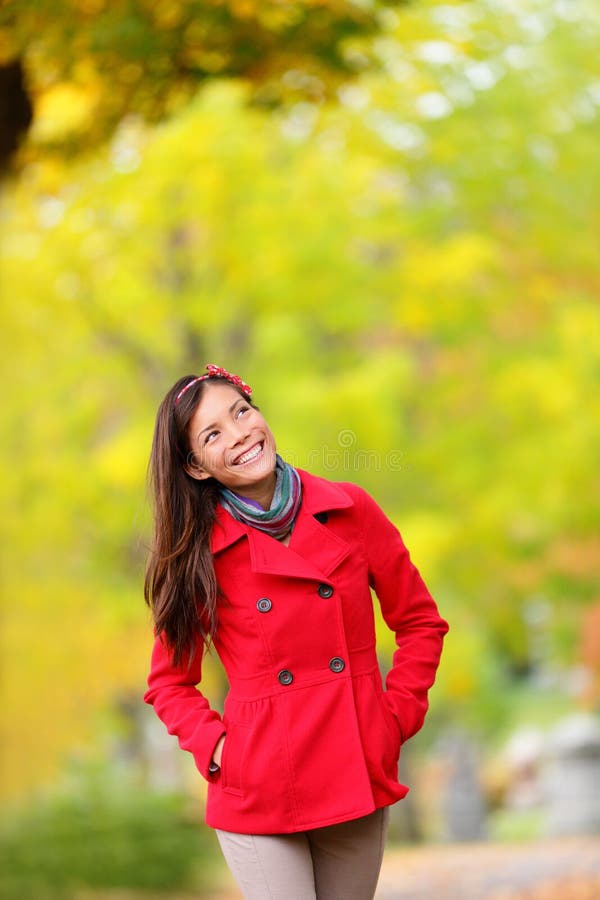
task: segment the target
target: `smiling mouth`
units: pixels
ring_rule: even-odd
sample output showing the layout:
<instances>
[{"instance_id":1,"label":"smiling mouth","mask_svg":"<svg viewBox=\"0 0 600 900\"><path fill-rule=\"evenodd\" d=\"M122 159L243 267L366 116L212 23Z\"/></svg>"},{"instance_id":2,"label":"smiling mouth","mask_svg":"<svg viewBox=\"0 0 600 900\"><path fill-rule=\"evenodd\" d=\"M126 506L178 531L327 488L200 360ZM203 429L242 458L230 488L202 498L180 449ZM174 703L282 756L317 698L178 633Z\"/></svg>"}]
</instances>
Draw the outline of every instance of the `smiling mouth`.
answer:
<instances>
[{"instance_id":1,"label":"smiling mouth","mask_svg":"<svg viewBox=\"0 0 600 900\"><path fill-rule=\"evenodd\" d=\"M233 465L237 466L246 464L253 461L262 454L264 446L264 442L261 441L256 444L247 451L242 454L233 461Z\"/></svg>"}]
</instances>

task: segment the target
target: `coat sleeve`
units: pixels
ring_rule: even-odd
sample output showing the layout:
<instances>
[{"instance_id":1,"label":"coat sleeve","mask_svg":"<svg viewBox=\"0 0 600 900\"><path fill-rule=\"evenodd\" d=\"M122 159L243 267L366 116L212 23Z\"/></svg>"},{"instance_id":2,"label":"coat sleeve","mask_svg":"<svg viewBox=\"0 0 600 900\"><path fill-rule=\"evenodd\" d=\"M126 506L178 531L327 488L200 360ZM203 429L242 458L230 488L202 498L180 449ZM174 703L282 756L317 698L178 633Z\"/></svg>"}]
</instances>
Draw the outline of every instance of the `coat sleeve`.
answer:
<instances>
[{"instance_id":1,"label":"coat sleeve","mask_svg":"<svg viewBox=\"0 0 600 900\"><path fill-rule=\"evenodd\" d=\"M437 607L414 564L398 530L371 497L360 488L363 509L362 520L364 545L367 553L370 585L377 595L385 622L395 634L396 649L393 655L392 666L386 677L386 701L399 723L402 740L406 741L422 727L428 707L428 691L434 682L442 650L443 637L448 630L448 624L439 614Z\"/></svg>"},{"instance_id":2,"label":"coat sleeve","mask_svg":"<svg viewBox=\"0 0 600 900\"><path fill-rule=\"evenodd\" d=\"M201 682L203 646L199 644L190 668L185 662L177 668L172 664L171 655L159 635L155 640L148 679L148 689L143 697L144 701L153 706L157 715L166 726L169 733L177 736L181 748L191 752L200 773L209 781L215 777L208 771L214 749L219 739L226 731L221 716L211 708L207 700L195 686Z\"/></svg>"}]
</instances>

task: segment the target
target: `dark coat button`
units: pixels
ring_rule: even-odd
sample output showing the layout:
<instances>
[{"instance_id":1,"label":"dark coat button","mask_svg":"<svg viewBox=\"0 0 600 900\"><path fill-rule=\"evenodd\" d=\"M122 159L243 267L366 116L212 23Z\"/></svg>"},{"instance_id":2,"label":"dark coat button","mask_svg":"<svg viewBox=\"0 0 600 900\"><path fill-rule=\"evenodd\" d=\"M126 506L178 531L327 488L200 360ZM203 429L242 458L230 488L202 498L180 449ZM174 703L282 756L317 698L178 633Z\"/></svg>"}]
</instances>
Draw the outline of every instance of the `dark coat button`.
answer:
<instances>
[{"instance_id":1,"label":"dark coat button","mask_svg":"<svg viewBox=\"0 0 600 900\"><path fill-rule=\"evenodd\" d=\"M277 676L279 681L282 685L288 685L292 683L293 679L292 673L288 670L284 669L279 672Z\"/></svg>"},{"instance_id":2,"label":"dark coat button","mask_svg":"<svg viewBox=\"0 0 600 900\"><path fill-rule=\"evenodd\" d=\"M257 608L260 612L265 613L270 611L272 607L272 602L269 598L263 597L258 600L256 604Z\"/></svg>"},{"instance_id":3,"label":"dark coat button","mask_svg":"<svg viewBox=\"0 0 600 900\"><path fill-rule=\"evenodd\" d=\"M314 518L322 524L326 523L328 519L328 515L327 512L321 512L314 514Z\"/></svg>"},{"instance_id":4,"label":"dark coat button","mask_svg":"<svg viewBox=\"0 0 600 900\"><path fill-rule=\"evenodd\" d=\"M318 587L317 591L319 595L323 598L328 598L332 596L334 592L333 587L325 583L321 583Z\"/></svg>"},{"instance_id":5,"label":"dark coat button","mask_svg":"<svg viewBox=\"0 0 600 900\"><path fill-rule=\"evenodd\" d=\"M339 657L334 657L329 661L329 666L332 672L338 673L342 671L345 667L345 663L343 659Z\"/></svg>"}]
</instances>

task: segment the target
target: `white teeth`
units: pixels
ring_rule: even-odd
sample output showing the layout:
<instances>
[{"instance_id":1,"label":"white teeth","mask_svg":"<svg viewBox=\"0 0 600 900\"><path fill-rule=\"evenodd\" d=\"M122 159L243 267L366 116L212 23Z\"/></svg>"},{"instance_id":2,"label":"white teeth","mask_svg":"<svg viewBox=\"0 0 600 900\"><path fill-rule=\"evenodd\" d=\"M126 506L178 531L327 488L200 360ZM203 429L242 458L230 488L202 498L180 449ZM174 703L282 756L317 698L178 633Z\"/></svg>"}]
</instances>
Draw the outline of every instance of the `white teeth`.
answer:
<instances>
[{"instance_id":1,"label":"white teeth","mask_svg":"<svg viewBox=\"0 0 600 900\"><path fill-rule=\"evenodd\" d=\"M255 458L260 454L262 450L262 446L259 444L254 448L241 456L238 460L237 459L235 465L243 464Z\"/></svg>"}]
</instances>

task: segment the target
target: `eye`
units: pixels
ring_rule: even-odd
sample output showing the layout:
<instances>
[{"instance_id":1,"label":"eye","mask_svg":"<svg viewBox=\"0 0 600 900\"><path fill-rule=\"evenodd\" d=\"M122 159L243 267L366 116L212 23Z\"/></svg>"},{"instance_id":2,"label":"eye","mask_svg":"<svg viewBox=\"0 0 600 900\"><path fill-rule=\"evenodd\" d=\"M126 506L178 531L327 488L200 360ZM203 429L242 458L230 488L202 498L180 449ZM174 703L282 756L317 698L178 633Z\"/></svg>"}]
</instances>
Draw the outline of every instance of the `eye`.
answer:
<instances>
[{"instance_id":1,"label":"eye","mask_svg":"<svg viewBox=\"0 0 600 900\"><path fill-rule=\"evenodd\" d=\"M247 405L243 405L239 407L237 411L237 415L249 410L251 408Z\"/></svg>"},{"instance_id":2,"label":"eye","mask_svg":"<svg viewBox=\"0 0 600 900\"><path fill-rule=\"evenodd\" d=\"M207 434L204 440L204 444L208 443L208 442L212 437L213 435L217 435L218 433L215 429Z\"/></svg>"}]
</instances>

